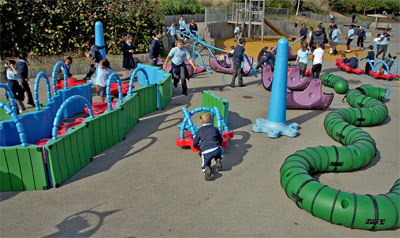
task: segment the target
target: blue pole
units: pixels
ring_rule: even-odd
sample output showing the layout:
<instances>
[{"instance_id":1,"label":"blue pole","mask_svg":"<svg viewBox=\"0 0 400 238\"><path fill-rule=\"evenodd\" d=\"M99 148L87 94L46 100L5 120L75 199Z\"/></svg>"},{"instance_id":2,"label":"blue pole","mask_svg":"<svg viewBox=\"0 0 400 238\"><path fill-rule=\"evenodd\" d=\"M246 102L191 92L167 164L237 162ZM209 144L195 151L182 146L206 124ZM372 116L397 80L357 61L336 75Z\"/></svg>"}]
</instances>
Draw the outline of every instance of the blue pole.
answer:
<instances>
[{"instance_id":1,"label":"blue pole","mask_svg":"<svg viewBox=\"0 0 400 238\"><path fill-rule=\"evenodd\" d=\"M286 121L286 94L287 86L288 50L288 41L282 37L278 42L275 67L272 86L270 103L268 119L269 121L278 122L282 122Z\"/></svg>"},{"instance_id":2,"label":"blue pole","mask_svg":"<svg viewBox=\"0 0 400 238\"><path fill-rule=\"evenodd\" d=\"M98 20L95 24L95 45L101 47L105 47L101 49L100 48L100 52L103 58L105 59L106 57L105 44L104 39L103 28L103 24L99 21Z\"/></svg>"}]
</instances>

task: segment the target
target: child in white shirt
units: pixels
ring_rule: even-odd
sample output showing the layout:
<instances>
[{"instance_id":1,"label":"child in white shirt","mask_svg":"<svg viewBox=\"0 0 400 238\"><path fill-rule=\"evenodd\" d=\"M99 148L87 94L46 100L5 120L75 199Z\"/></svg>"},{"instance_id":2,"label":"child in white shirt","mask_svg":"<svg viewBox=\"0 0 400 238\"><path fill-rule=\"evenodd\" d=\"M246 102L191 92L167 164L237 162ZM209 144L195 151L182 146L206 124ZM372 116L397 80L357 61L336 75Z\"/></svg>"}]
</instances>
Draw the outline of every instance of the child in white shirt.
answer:
<instances>
[{"instance_id":1,"label":"child in white shirt","mask_svg":"<svg viewBox=\"0 0 400 238\"><path fill-rule=\"evenodd\" d=\"M312 72L313 78L319 78L320 73L322 68L323 57L324 55L324 51L321 46L321 42L318 42L317 44L317 48L314 50L313 55L313 63Z\"/></svg>"}]
</instances>

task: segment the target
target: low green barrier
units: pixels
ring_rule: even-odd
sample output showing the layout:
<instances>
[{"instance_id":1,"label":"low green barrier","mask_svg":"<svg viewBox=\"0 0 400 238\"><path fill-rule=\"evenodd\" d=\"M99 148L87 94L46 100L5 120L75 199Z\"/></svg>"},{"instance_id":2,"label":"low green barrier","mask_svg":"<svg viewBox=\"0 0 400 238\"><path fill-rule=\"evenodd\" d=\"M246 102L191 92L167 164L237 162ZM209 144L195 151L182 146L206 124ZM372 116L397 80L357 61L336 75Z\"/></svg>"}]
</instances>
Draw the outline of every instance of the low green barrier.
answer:
<instances>
[{"instance_id":1,"label":"low green barrier","mask_svg":"<svg viewBox=\"0 0 400 238\"><path fill-rule=\"evenodd\" d=\"M99 141L93 141L91 133L91 128L84 124L71 128L70 131L64 136L60 137L55 140L50 140L46 146L48 164L54 187L57 187L89 163L92 157L95 153L93 151L93 144Z\"/></svg>"},{"instance_id":2,"label":"low green barrier","mask_svg":"<svg viewBox=\"0 0 400 238\"><path fill-rule=\"evenodd\" d=\"M228 120L229 104L228 100L225 98L216 96L216 94L212 92L208 91L204 91L202 92L201 105L203 107L207 107L211 108L216 107L218 108L221 115L224 119L227 124L228 124ZM217 119L215 115L214 120L214 126L218 126L217 123Z\"/></svg>"},{"instance_id":3,"label":"low green barrier","mask_svg":"<svg viewBox=\"0 0 400 238\"><path fill-rule=\"evenodd\" d=\"M141 117L156 110L157 110L157 84L153 84L151 85L146 86L134 90L133 93L136 93L139 99L139 107L140 112L139 116Z\"/></svg>"},{"instance_id":4,"label":"low green barrier","mask_svg":"<svg viewBox=\"0 0 400 238\"><path fill-rule=\"evenodd\" d=\"M160 110L164 109L171 99L173 90L172 87L172 77L170 74L167 78L158 83L159 98L159 102L158 109Z\"/></svg>"},{"instance_id":5,"label":"low green barrier","mask_svg":"<svg viewBox=\"0 0 400 238\"><path fill-rule=\"evenodd\" d=\"M1 148L0 153L0 191L10 191L33 190L40 190L48 188L46 174L46 170L43 158L43 152L41 147L31 145L33 146L20 147L22 146L5 147Z\"/></svg>"},{"instance_id":6,"label":"low green barrier","mask_svg":"<svg viewBox=\"0 0 400 238\"><path fill-rule=\"evenodd\" d=\"M133 94L133 95L122 103L120 105L121 109L124 113L123 112L124 119L123 117L123 122L125 125L123 129L124 129L124 133L125 135L138 123L140 115L139 98L137 94Z\"/></svg>"}]
</instances>

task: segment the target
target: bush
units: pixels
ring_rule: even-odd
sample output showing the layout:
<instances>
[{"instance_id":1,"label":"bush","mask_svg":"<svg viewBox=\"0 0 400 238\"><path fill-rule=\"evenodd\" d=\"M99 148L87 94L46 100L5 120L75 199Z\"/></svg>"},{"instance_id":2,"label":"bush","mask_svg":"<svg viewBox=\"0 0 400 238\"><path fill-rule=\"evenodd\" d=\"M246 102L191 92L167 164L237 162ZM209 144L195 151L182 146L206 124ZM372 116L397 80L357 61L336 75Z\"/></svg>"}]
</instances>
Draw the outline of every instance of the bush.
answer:
<instances>
[{"instance_id":1,"label":"bush","mask_svg":"<svg viewBox=\"0 0 400 238\"><path fill-rule=\"evenodd\" d=\"M204 14L205 10L204 5L195 0L161 0L161 9L163 14L166 15L171 15L190 14Z\"/></svg>"},{"instance_id":2,"label":"bush","mask_svg":"<svg viewBox=\"0 0 400 238\"><path fill-rule=\"evenodd\" d=\"M83 43L89 39L94 39L94 25L97 20L103 22L104 35L108 53L120 54L119 43L125 34L133 35L133 43L136 47L135 53L146 53L153 29L162 28L163 18L159 1L149 0L60 0L56 1L50 0L1 0L0 5L2 20L0 28L2 52L0 57L12 57L22 50L38 56L61 54L65 52L75 52L83 50Z\"/></svg>"}]
</instances>

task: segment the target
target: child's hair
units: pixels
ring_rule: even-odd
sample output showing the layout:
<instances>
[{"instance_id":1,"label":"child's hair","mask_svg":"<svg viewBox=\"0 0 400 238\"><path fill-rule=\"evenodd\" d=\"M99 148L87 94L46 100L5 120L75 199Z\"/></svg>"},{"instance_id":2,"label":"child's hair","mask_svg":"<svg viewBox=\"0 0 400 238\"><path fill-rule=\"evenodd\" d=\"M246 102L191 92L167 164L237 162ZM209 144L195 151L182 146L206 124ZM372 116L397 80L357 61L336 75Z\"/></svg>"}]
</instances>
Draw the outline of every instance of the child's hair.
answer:
<instances>
[{"instance_id":1,"label":"child's hair","mask_svg":"<svg viewBox=\"0 0 400 238\"><path fill-rule=\"evenodd\" d=\"M373 50L374 48L374 46L373 45L369 45L368 48L369 50Z\"/></svg>"},{"instance_id":2,"label":"child's hair","mask_svg":"<svg viewBox=\"0 0 400 238\"><path fill-rule=\"evenodd\" d=\"M380 75L384 74L385 70L384 72L384 69L380 69L379 72L379 74L382 74Z\"/></svg>"},{"instance_id":3,"label":"child's hair","mask_svg":"<svg viewBox=\"0 0 400 238\"><path fill-rule=\"evenodd\" d=\"M178 39L177 42L177 44L181 43L184 44L184 40L182 39Z\"/></svg>"},{"instance_id":4,"label":"child's hair","mask_svg":"<svg viewBox=\"0 0 400 238\"><path fill-rule=\"evenodd\" d=\"M381 34L377 34L377 37L380 37Z\"/></svg>"},{"instance_id":5,"label":"child's hair","mask_svg":"<svg viewBox=\"0 0 400 238\"><path fill-rule=\"evenodd\" d=\"M161 33L161 31L159 30L155 30L152 32L152 36L155 37L157 37L155 36Z\"/></svg>"},{"instance_id":6,"label":"child's hair","mask_svg":"<svg viewBox=\"0 0 400 238\"><path fill-rule=\"evenodd\" d=\"M7 63L9 65L15 65L16 63L16 61L14 60L8 60Z\"/></svg>"},{"instance_id":7,"label":"child's hair","mask_svg":"<svg viewBox=\"0 0 400 238\"><path fill-rule=\"evenodd\" d=\"M232 49L235 49L235 46L233 45L232 44L230 48Z\"/></svg>"},{"instance_id":8,"label":"child's hair","mask_svg":"<svg viewBox=\"0 0 400 238\"><path fill-rule=\"evenodd\" d=\"M313 29L313 27L311 26L309 28L311 32Z\"/></svg>"},{"instance_id":9,"label":"child's hair","mask_svg":"<svg viewBox=\"0 0 400 238\"><path fill-rule=\"evenodd\" d=\"M239 40L239 44L241 44L245 43L245 39L244 38L240 38Z\"/></svg>"},{"instance_id":10,"label":"child's hair","mask_svg":"<svg viewBox=\"0 0 400 238\"><path fill-rule=\"evenodd\" d=\"M20 59L26 59L28 55L27 54L26 52L21 52L18 57Z\"/></svg>"},{"instance_id":11,"label":"child's hair","mask_svg":"<svg viewBox=\"0 0 400 238\"><path fill-rule=\"evenodd\" d=\"M173 22L171 22L171 26L174 25L176 24Z\"/></svg>"},{"instance_id":12,"label":"child's hair","mask_svg":"<svg viewBox=\"0 0 400 238\"><path fill-rule=\"evenodd\" d=\"M208 123L212 122L212 117L210 113L209 112L205 112L201 117L201 119L202 119L204 123Z\"/></svg>"},{"instance_id":13,"label":"child's hair","mask_svg":"<svg viewBox=\"0 0 400 238\"><path fill-rule=\"evenodd\" d=\"M64 61L64 62L68 60L72 63L72 57L71 56L67 56Z\"/></svg>"},{"instance_id":14,"label":"child's hair","mask_svg":"<svg viewBox=\"0 0 400 238\"><path fill-rule=\"evenodd\" d=\"M308 43L304 41L301 45L301 49L303 50L307 50L308 46Z\"/></svg>"},{"instance_id":15,"label":"child's hair","mask_svg":"<svg viewBox=\"0 0 400 238\"><path fill-rule=\"evenodd\" d=\"M317 48L322 46L322 42L318 41L316 45Z\"/></svg>"},{"instance_id":16,"label":"child's hair","mask_svg":"<svg viewBox=\"0 0 400 238\"><path fill-rule=\"evenodd\" d=\"M101 63L99 64L107 68L110 67L110 62L106 59L101 59L99 63Z\"/></svg>"},{"instance_id":17,"label":"child's hair","mask_svg":"<svg viewBox=\"0 0 400 238\"><path fill-rule=\"evenodd\" d=\"M344 52L343 54L342 52L341 57L346 58L346 54Z\"/></svg>"},{"instance_id":18,"label":"child's hair","mask_svg":"<svg viewBox=\"0 0 400 238\"><path fill-rule=\"evenodd\" d=\"M356 53L355 52L354 57L358 57L358 53Z\"/></svg>"},{"instance_id":19,"label":"child's hair","mask_svg":"<svg viewBox=\"0 0 400 238\"><path fill-rule=\"evenodd\" d=\"M124 37L125 42L126 41L129 39L132 39L132 35L128 34Z\"/></svg>"}]
</instances>

